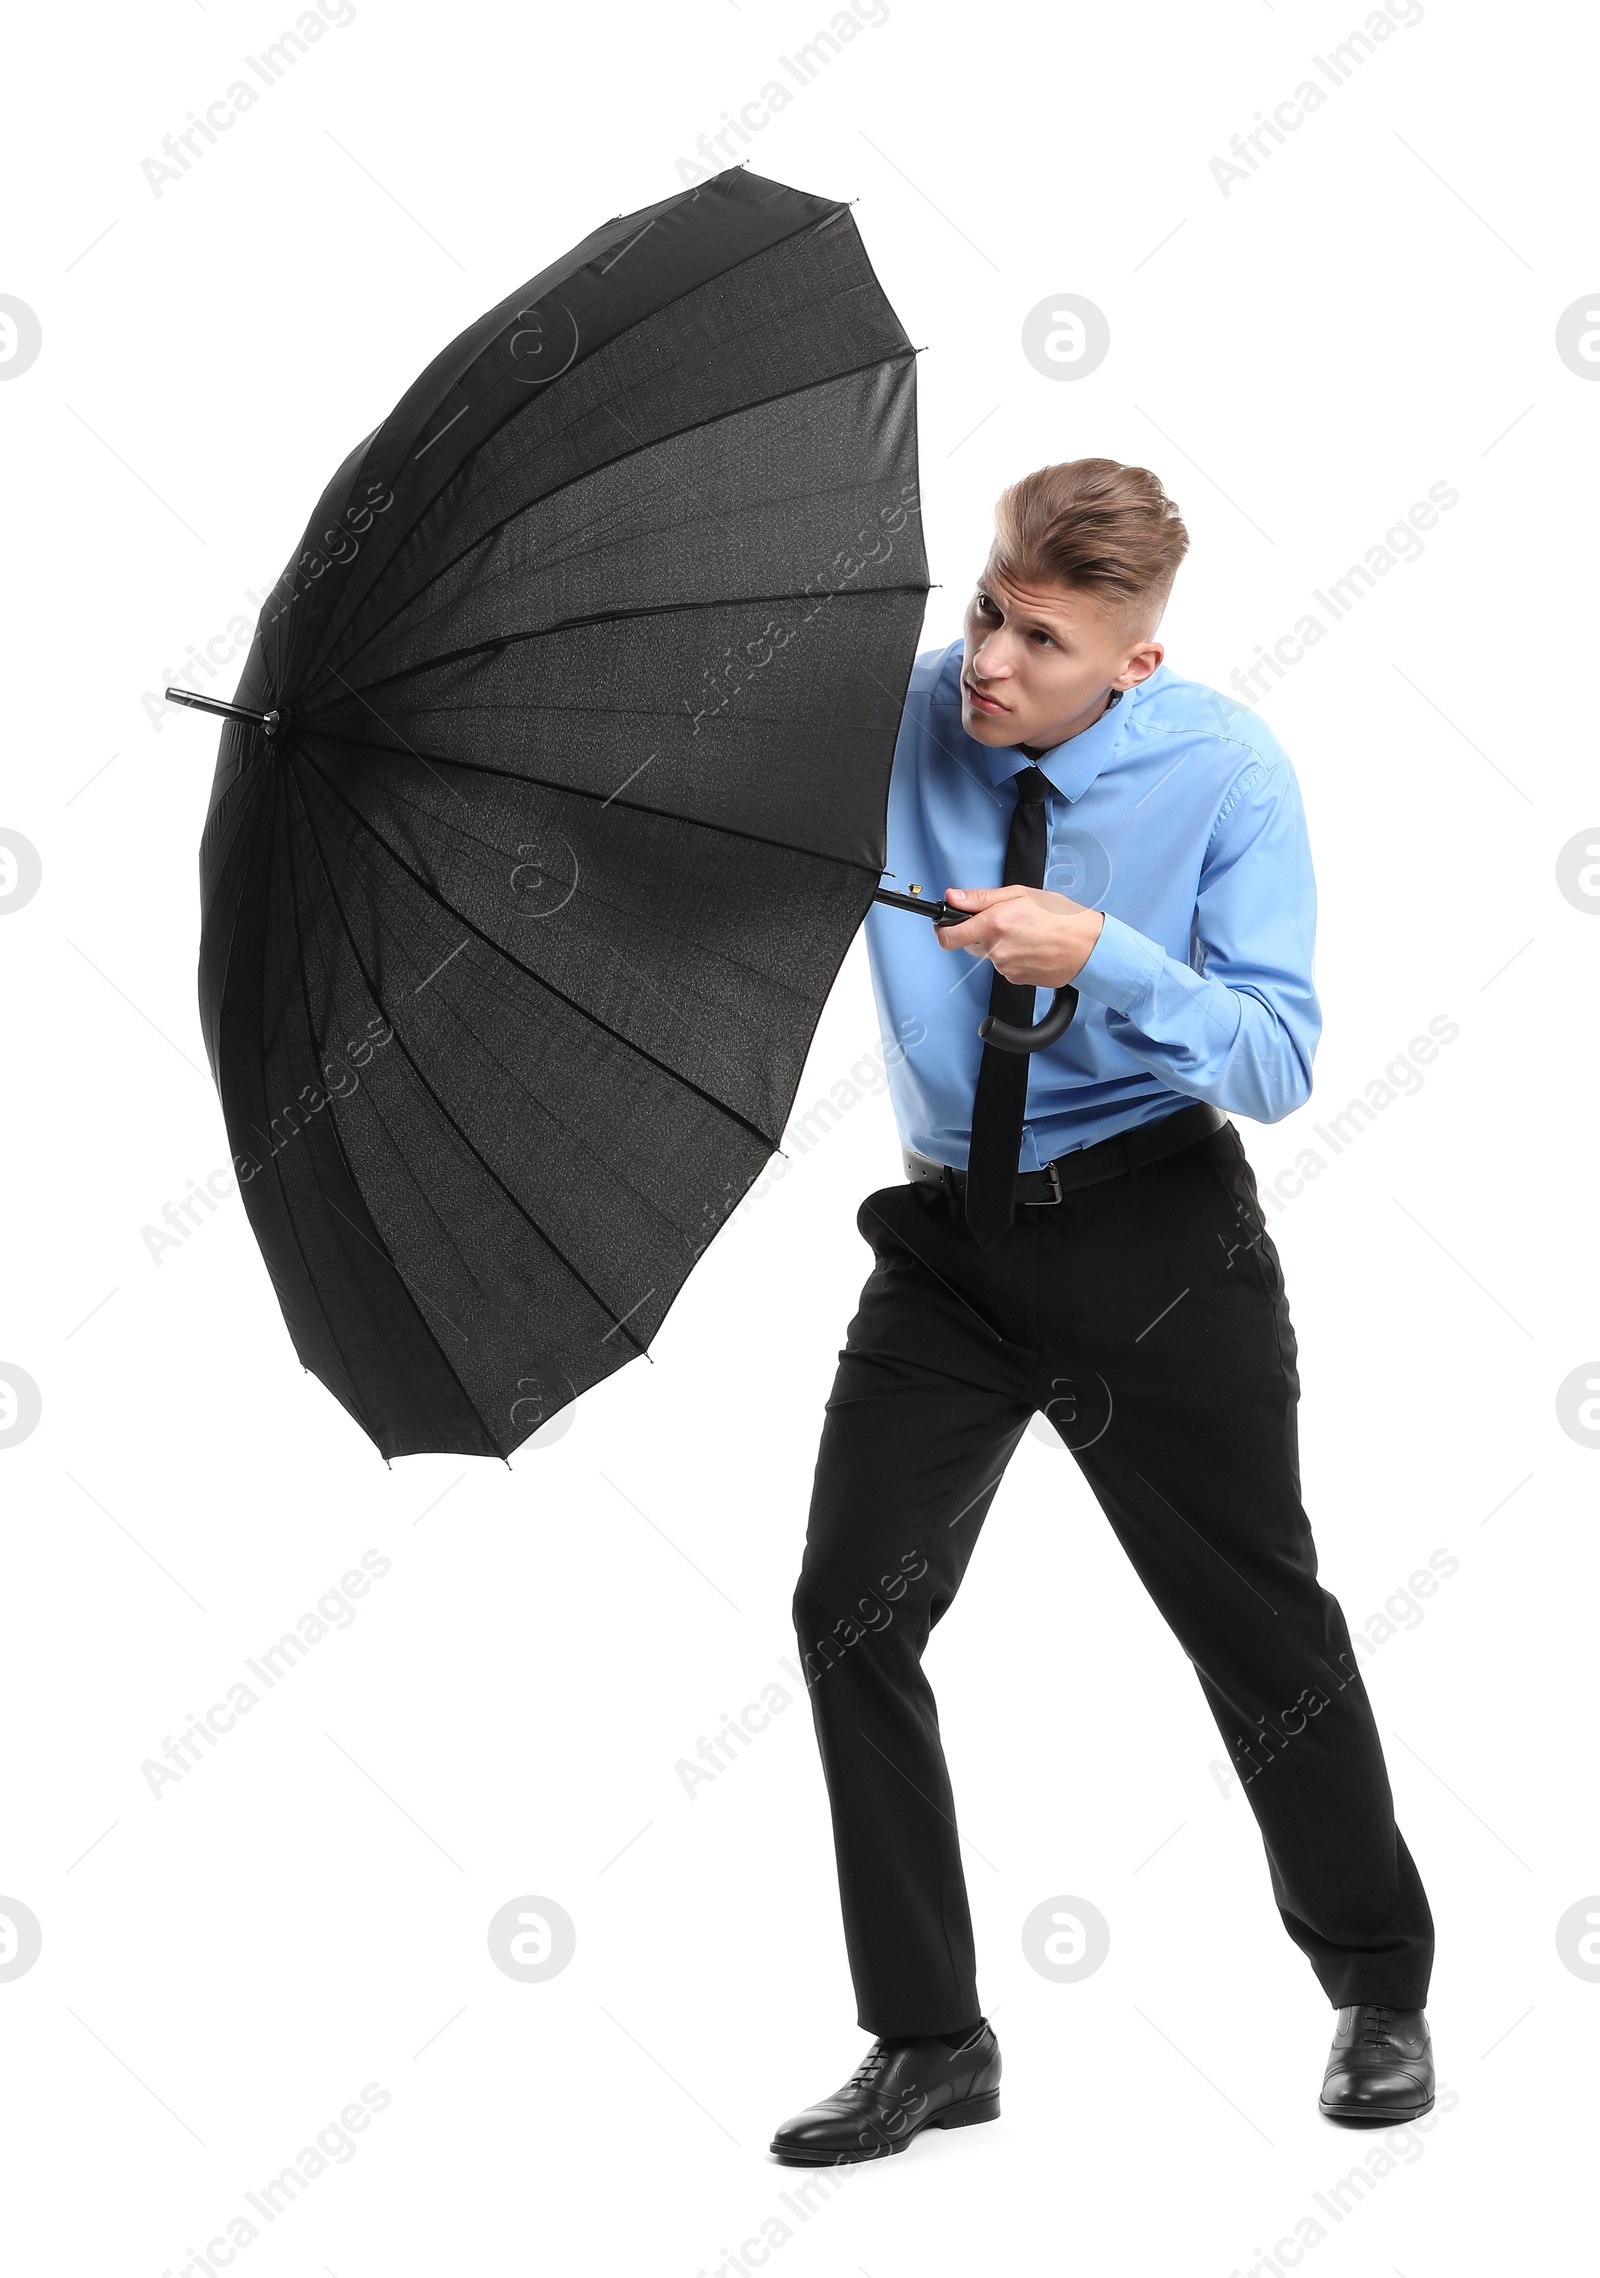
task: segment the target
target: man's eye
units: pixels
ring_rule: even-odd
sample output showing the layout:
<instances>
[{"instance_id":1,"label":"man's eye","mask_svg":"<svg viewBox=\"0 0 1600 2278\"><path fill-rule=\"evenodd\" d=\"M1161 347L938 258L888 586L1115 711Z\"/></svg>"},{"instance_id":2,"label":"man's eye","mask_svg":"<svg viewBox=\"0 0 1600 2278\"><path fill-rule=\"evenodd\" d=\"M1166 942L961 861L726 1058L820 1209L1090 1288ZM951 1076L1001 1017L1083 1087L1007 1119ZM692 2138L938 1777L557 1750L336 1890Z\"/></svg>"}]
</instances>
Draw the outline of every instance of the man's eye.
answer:
<instances>
[{"instance_id":1,"label":"man's eye","mask_svg":"<svg viewBox=\"0 0 1600 2278\"><path fill-rule=\"evenodd\" d=\"M1036 627L1033 634L1034 638L1045 645L1055 645L1051 636Z\"/></svg>"},{"instance_id":2,"label":"man's eye","mask_svg":"<svg viewBox=\"0 0 1600 2278\"><path fill-rule=\"evenodd\" d=\"M976 598L976 606L982 613L997 613L993 602L987 594L980 592Z\"/></svg>"}]
</instances>

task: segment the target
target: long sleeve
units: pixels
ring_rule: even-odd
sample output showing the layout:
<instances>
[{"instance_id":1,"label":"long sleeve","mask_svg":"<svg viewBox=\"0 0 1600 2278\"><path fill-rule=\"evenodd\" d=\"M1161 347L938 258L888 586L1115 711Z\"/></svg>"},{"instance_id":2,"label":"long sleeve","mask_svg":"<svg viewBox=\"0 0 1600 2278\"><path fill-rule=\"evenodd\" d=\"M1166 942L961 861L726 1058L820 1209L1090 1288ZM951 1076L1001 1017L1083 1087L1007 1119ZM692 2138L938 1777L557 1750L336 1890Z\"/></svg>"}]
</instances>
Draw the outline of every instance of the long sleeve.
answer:
<instances>
[{"instance_id":1,"label":"long sleeve","mask_svg":"<svg viewBox=\"0 0 1600 2278\"><path fill-rule=\"evenodd\" d=\"M1173 1089L1265 1123L1279 1121L1309 1098L1321 1015L1314 987L1315 883L1299 787L1286 756L1267 763L1254 756L1224 800L1204 855L1187 963L1109 912L1095 947L1074 982L1082 995L1107 1005L1106 1034Z\"/></svg>"}]
</instances>

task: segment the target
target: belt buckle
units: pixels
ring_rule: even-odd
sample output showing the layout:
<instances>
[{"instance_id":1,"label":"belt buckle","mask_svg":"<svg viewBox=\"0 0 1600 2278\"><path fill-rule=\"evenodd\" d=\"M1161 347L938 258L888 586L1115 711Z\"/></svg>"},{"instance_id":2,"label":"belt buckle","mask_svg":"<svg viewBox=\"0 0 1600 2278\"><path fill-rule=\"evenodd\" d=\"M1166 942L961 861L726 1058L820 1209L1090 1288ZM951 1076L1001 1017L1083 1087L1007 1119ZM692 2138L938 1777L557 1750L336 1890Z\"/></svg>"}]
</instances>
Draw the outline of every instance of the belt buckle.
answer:
<instances>
[{"instance_id":1,"label":"belt buckle","mask_svg":"<svg viewBox=\"0 0 1600 2278\"><path fill-rule=\"evenodd\" d=\"M1048 1200L1037 1202L1031 1207L1052 1207L1060 1204L1063 1200L1063 1192L1056 1161L1053 1159L1044 1167L1049 1177L1053 1193Z\"/></svg>"}]
</instances>

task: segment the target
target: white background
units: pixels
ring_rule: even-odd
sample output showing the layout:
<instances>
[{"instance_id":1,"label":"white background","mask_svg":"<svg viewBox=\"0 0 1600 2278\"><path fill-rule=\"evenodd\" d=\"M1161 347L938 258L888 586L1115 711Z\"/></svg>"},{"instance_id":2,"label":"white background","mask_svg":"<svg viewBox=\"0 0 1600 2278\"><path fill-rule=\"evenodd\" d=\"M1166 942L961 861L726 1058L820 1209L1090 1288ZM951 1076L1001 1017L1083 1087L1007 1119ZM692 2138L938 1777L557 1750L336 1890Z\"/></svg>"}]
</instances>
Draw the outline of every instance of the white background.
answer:
<instances>
[{"instance_id":1,"label":"white background","mask_svg":"<svg viewBox=\"0 0 1600 2278\"><path fill-rule=\"evenodd\" d=\"M1194 1681L1064 1452L1024 1439L957 1607L928 1654L964 1820L984 1998L1006 2051L1005 2119L864 2170L802 2223L765 2148L777 2121L839 2084L859 2058L824 1800L788 1622L823 1400L866 1267L855 1205L899 1169L881 1092L756 1193L709 1250L655 1345L511 1465L381 1460L294 1355L237 1198L154 1262L141 1232L228 1153L195 1016L196 855L217 738L206 721L142 704L276 576L329 472L446 339L603 219L671 194L696 147L830 20L825 0L686 0L669 10L442 8L364 0L159 198L140 167L295 17L260 0L101 5L16 22L4 164L12 219L0 285L40 317L43 353L1 390L8 507L1 822L40 850L44 884L0 929L7 1091L1 1356L42 1388L39 1428L0 1454L5 1562L0 1887L43 1924L40 1960L0 1989L0 2214L18 2270L176 2273L370 2081L390 2104L237 2263L350 2278L453 2269L715 2272L746 2237L785 2272L1250 2271L1281 2236L1318 2271L1432 2277L1540 2262L1570 2222L1594 2135L1596 1987L1562 1961L1556 1923L1600 1886L1591 1755L1596 1453L1561 1428L1557 1387L1596 1358L1594 916L1557 891L1558 852L1599 820L1592 648L1596 387L1556 354L1557 319L1596 286L1591 24L1571 10L1425 4L1226 196L1210 167L1364 18L1336 0L980 9L894 0L735 154L804 190L845 197L920 359L931 641L952 637L1002 483L1042 461L1099 453L1158 469L1194 541L1161 634L1175 669L1222 688L1440 480L1460 503L1261 700L1302 781L1322 901L1317 972L1326 1021L1311 1104L1279 1127L1241 1126L1263 1186L1313 1145L1329 1167L1271 1214L1301 1345L1303 1482L1327 1581L1359 1630L1437 1549L1460 1567L1367 1664L1398 1805L1439 1923L1431 2017L1450 2108L1338 2223L1315 2200L1379 2144L1316 2115L1331 2012L1273 1910L1261 1844ZM139 1770L369 1548L392 1562L358 1610L158 1801ZM1023 1958L1022 1920L1057 1895L1089 1899L1111 1924L1109 1960L1081 1984L1050 1983ZM555 1899L578 1928L571 1966L530 1986L493 1967L488 1920L523 1894ZM1105 311L1112 350L1092 376L1045 378L1022 355L1024 317L1064 291ZM1337 1160L1311 1134L1442 1014L1461 1033ZM859 939L823 1018L797 1107L826 1094L875 1043ZM689 1797L674 1765L773 1681L791 1701L734 1765Z\"/></svg>"}]
</instances>

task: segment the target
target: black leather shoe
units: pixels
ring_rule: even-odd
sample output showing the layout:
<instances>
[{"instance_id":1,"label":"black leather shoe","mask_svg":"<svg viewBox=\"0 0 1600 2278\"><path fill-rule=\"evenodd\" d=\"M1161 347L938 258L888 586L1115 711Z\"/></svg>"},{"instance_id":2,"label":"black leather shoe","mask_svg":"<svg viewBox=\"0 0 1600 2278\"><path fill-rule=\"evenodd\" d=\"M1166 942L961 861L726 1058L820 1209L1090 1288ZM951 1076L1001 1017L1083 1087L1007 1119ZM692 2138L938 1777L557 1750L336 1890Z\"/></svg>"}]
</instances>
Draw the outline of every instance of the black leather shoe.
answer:
<instances>
[{"instance_id":1,"label":"black leather shoe","mask_svg":"<svg viewBox=\"0 0 1600 2278\"><path fill-rule=\"evenodd\" d=\"M998 2118L1001 2056L993 2029L983 2019L959 2050L933 2038L904 2041L877 2040L848 2082L837 2093L782 2124L769 2147L786 2164L829 2164L857 2162L897 2154L924 2128L964 2126Z\"/></svg>"},{"instance_id":2,"label":"black leather shoe","mask_svg":"<svg viewBox=\"0 0 1600 2278\"><path fill-rule=\"evenodd\" d=\"M1318 2106L1324 2115L1339 2122L1385 2124L1416 2119L1434 2108L1435 2079L1430 2036L1424 2011L1368 2002L1341 2008Z\"/></svg>"}]
</instances>

